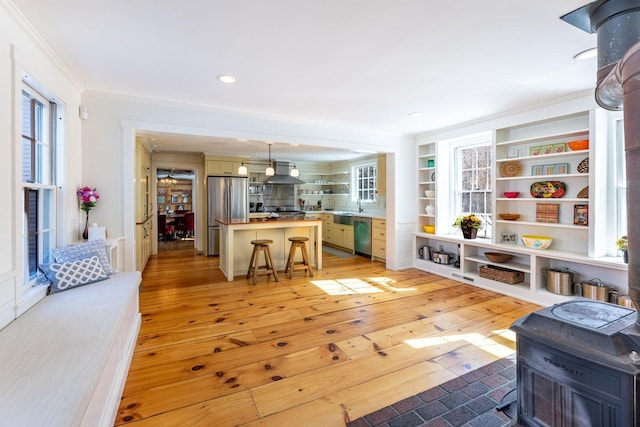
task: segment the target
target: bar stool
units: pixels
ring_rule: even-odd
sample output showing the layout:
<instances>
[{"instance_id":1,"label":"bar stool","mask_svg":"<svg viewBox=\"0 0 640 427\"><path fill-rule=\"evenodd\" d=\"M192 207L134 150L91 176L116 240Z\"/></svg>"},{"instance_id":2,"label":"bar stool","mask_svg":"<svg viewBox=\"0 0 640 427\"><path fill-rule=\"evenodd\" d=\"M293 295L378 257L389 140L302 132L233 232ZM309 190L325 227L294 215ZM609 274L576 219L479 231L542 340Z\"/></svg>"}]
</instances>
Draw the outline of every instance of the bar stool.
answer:
<instances>
[{"instance_id":1,"label":"bar stool","mask_svg":"<svg viewBox=\"0 0 640 427\"><path fill-rule=\"evenodd\" d=\"M305 270L309 272L309 276L313 277L312 270L307 249L305 242L309 240L307 237L291 237L288 239L291 243L290 249L285 270L288 275L289 279L291 279L293 270ZM295 262L296 248L301 248L302 260L303 261Z\"/></svg>"},{"instance_id":2,"label":"bar stool","mask_svg":"<svg viewBox=\"0 0 640 427\"><path fill-rule=\"evenodd\" d=\"M277 273L274 267L274 265L270 250L270 245L274 240L264 239L250 241L254 246L249 266L246 277L247 279L253 274L253 284L256 285L256 279L258 275L266 275L273 274L274 280L279 281ZM258 265L260 253L264 254L264 265ZM263 272L259 271L263 270Z\"/></svg>"}]
</instances>

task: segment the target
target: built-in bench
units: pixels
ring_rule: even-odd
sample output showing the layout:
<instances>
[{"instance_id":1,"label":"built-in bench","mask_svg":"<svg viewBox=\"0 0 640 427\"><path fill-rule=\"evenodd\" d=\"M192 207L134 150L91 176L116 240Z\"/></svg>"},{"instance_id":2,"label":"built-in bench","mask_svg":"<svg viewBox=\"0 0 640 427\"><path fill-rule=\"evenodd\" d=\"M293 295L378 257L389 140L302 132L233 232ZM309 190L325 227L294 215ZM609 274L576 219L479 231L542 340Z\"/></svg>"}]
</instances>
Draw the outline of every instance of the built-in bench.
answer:
<instances>
[{"instance_id":1,"label":"built-in bench","mask_svg":"<svg viewBox=\"0 0 640 427\"><path fill-rule=\"evenodd\" d=\"M140 326L139 300L138 296L141 277L139 272L114 273L106 280L47 296L0 332L0 424L14 427L19 426L113 426Z\"/></svg>"}]
</instances>

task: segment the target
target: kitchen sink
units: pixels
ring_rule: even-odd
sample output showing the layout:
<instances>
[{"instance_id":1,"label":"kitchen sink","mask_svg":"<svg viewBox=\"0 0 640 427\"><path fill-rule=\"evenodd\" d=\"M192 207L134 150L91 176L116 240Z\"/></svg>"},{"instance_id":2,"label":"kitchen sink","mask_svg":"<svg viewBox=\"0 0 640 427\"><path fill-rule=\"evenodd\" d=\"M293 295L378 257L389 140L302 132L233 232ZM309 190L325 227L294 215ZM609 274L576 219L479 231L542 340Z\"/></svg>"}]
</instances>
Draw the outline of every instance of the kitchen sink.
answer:
<instances>
[{"instance_id":1,"label":"kitchen sink","mask_svg":"<svg viewBox=\"0 0 640 427\"><path fill-rule=\"evenodd\" d=\"M334 212L333 215L334 223L337 223L347 225L353 225L353 214L349 212Z\"/></svg>"}]
</instances>

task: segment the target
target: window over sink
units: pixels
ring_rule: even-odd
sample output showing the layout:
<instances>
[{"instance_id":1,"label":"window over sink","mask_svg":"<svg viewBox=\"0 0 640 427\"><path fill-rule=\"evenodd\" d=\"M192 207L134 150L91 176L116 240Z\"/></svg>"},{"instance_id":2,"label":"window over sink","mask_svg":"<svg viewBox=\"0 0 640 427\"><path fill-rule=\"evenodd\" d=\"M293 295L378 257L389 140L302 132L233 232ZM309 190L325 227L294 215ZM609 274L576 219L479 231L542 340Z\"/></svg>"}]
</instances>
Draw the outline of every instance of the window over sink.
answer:
<instances>
[{"instance_id":1,"label":"window over sink","mask_svg":"<svg viewBox=\"0 0 640 427\"><path fill-rule=\"evenodd\" d=\"M351 175L352 177L352 202L371 203L376 203L377 187L377 164L375 163L370 163L353 166Z\"/></svg>"}]
</instances>

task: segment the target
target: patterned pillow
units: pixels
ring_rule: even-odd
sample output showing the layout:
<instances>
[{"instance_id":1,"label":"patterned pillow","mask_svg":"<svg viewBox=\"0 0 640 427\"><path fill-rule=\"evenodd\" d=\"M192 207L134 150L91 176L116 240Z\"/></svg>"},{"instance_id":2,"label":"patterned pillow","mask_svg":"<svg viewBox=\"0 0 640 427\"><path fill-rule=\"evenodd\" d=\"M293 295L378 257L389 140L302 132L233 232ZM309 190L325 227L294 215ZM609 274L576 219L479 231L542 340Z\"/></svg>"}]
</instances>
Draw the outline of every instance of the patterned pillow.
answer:
<instances>
[{"instance_id":1,"label":"patterned pillow","mask_svg":"<svg viewBox=\"0 0 640 427\"><path fill-rule=\"evenodd\" d=\"M108 278L97 255L93 255L89 257L67 262L47 264L40 265L41 269L50 281L51 285L50 293L55 293L104 280Z\"/></svg>"},{"instance_id":2,"label":"patterned pillow","mask_svg":"<svg viewBox=\"0 0 640 427\"><path fill-rule=\"evenodd\" d=\"M105 241L101 239L86 242L81 244L68 246L63 248L57 248L52 250L53 257L57 263L60 263L72 261L87 257L91 254L95 254L98 256L103 268L107 275L113 274L113 270L110 264L105 247Z\"/></svg>"}]
</instances>

